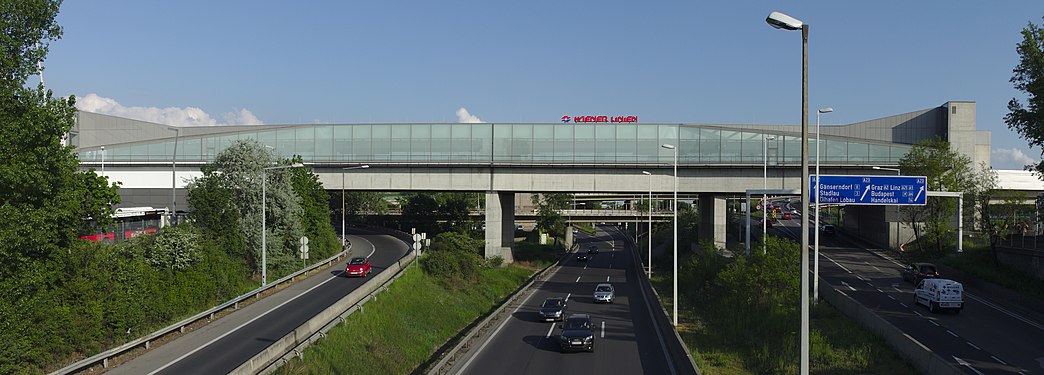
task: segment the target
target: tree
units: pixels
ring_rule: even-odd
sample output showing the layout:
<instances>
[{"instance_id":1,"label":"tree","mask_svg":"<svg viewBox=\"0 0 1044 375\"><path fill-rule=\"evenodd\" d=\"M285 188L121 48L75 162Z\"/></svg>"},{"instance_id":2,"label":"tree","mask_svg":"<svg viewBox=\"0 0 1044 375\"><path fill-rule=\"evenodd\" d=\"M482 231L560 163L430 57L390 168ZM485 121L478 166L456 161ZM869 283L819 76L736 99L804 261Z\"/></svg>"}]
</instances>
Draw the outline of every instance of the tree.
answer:
<instances>
[{"instance_id":1,"label":"tree","mask_svg":"<svg viewBox=\"0 0 1044 375\"><path fill-rule=\"evenodd\" d=\"M1004 119L1009 128L1015 131L1028 141L1030 146L1044 147L1044 27L1036 25L1031 22L1022 31L1023 41L1017 45L1016 50L1020 57L1020 62L1013 71L1014 75L1009 81L1014 84L1014 88L1025 93L1028 97L1025 107L1017 98L1011 99L1008 104L1009 112ZM1038 172L1044 172L1044 161L1034 166L1026 166L1032 167Z\"/></svg>"},{"instance_id":2,"label":"tree","mask_svg":"<svg viewBox=\"0 0 1044 375\"><path fill-rule=\"evenodd\" d=\"M291 181L295 192L300 198L301 211L299 220L301 221L305 235L309 238L310 258L317 259L324 259L341 251L341 243L331 225L330 218L331 214L329 196L322 184L310 168L297 168L292 171ZM297 163L304 162L300 156L295 156L292 162Z\"/></svg>"},{"instance_id":3,"label":"tree","mask_svg":"<svg viewBox=\"0 0 1044 375\"><path fill-rule=\"evenodd\" d=\"M115 186L110 186L105 178L97 176L93 170L79 171L79 162L71 146L64 145L63 139L74 126L75 98L56 98L41 85L32 88L26 87L28 77L38 71L38 64L46 57L49 41L60 39L62 32L55 20L61 1L27 0L0 0L0 45L4 46L0 60L0 145L0 218L0 279L4 279L30 266L34 261L48 258L54 254L70 247L79 234L88 230L90 217L103 227L108 225L112 212L110 204L120 202Z\"/></svg>"},{"instance_id":4,"label":"tree","mask_svg":"<svg viewBox=\"0 0 1044 375\"><path fill-rule=\"evenodd\" d=\"M296 260L298 240L304 233L304 227L301 222L301 199L293 189L290 168L263 170L261 169L277 165L274 153L255 140L239 140L215 156L214 162L200 168L204 175L190 184L189 201L194 218L200 221L201 228L208 231L208 235L220 236L227 235L219 231L237 232L246 247L228 251L244 254L247 265L256 270L260 270L262 213L262 176L267 179L265 185L267 256L270 270L276 270L275 274L285 273L300 263ZM287 165L290 161L284 160L282 164ZM236 223L234 227L228 223Z\"/></svg>"},{"instance_id":5,"label":"tree","mask_svg":"<svg viewBox=\"0 0 1044 375\"><path fill-rule=\"evenodd\" d=\"M565 220L560 211L568 208L573 198L572 194L560 193L546 193L532 196L533 201L537 206L537 226L545 230L555 237L555 243L557 244L560 237L564 234L565 228Z\"/></svg>"},{"instance_id":6,"label":"tree","mask_svg":"<svg viewBox=\"0 0 1044 375\"><path fill-rule=\"evenodd\" d=\"M900 161L899 165L904 174L916 176L927 176L927 191L972 192L975 183L974 174L971 168L971 158L951 149L948 142L937 140L928 140L915 145ZM945 252L945 246L956 236L950 223L956 215L957 202L951 198L934 197L927 199L927 205L920 207L915 206L902 208L903 216L914 229L918 244L918 251L929 257L941 255Z\"/></svg>"},{"instance_id":7,"label":"tree","mask_svg":"<svg viewBox=\"0 0 1044 375\"><path fill-rule=\"evenodd\" d=\"M433 193L419 192L416 193L407 193L402 196L402 208L401 212L402 220L415 228L418 233L424 232L434 236L438 229L438 214L440 206Z\"/></svg>"}]
</instances>

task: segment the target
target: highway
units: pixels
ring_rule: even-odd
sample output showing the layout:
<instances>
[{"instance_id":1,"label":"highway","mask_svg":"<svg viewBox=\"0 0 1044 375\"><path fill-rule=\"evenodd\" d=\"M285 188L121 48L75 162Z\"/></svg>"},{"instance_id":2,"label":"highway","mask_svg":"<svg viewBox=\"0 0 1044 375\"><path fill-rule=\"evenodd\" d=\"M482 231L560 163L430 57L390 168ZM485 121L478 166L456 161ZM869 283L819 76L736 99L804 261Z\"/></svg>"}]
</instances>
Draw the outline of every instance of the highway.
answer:
<instances>
[{"instance_id":1,"label":"highway","mask_svg":"<svg viewBox=\"0 0 1044 375\"><path fill-rule=\"evenodd\" d=\"M593 236L581 234L576 238L582 252L592 245L598 246L599 252L586 262L580 262L571 254L559 269L543 282L534 283L534 292L494 332L455 373L460 374L543 374L556 373L575 374L598 373L625 374L671 374L676 372L667 356L663 342L653 324L652 311L645 299L655 297L644 295L637 282L641 266L636 264L634 250L621 232L614 227L596 227L597 233ZM568 297L566 315L580 313L590 314L595 325L594 352L560 353L558 346L559 323L541 321L538 313L539 307L546 297ZM616 300L611 304L594 304L593 293L596 284L608 282L615 286Z\"/></svg>"},{"instance_id":2,"label":"highway","mask_svg":"<svg viewBox=\"0 0 1044 375\"><path fill-rule=\"evenodd\" d=\"M371 276L366 278L346 278L343 274L345 262L338 262L307 279L296 283L277 293L152 350L111 370L111 374L220 374L228 373L297 327L400 259L408 249L405 243L391 236L380 234L350 231L348 237L353 244L351 256L369 256L373 269Z\"/></svg>"},{"instance_id":3,"label":"highway","mask_svg":"<svg viewBox=\"0 0 1044 375\"><path fill-rule=\"evenodd\" d=\"M826 236L820 235L820 276L833 287L853 298L937 354L968 374L1044 374L1044 323L1015 313L965 285L965 307L959 314L947 313L930 313L925 306L914 304L913 285L902 280L900 273L902 264L881 253L851 240L843 235ZM777 229L793 238L800 235L800 216L793 220L781 220Z\"/></svg>"}]
</instances>

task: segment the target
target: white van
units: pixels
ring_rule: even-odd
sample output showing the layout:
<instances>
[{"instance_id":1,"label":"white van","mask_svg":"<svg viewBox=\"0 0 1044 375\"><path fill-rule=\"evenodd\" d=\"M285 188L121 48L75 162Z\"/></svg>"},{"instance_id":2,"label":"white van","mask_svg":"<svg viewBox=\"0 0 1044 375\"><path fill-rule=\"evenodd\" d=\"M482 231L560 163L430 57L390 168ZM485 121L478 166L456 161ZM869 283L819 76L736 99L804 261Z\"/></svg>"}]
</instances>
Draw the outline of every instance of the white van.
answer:
<instances>
[{"instance_id":1,"label":"white van","mask_svg":"<svg viewBox=\"0 0 1044 375\"><path fill-rule=\"evenodd\" d=\"M963 287L961 283L949 279L929 278L921 280L914 291L915 297L915 302L927 306L931 312L936 312L942 309L952 310L955 313L959 313L963 307Z\"/></svg>"}]
</instances>

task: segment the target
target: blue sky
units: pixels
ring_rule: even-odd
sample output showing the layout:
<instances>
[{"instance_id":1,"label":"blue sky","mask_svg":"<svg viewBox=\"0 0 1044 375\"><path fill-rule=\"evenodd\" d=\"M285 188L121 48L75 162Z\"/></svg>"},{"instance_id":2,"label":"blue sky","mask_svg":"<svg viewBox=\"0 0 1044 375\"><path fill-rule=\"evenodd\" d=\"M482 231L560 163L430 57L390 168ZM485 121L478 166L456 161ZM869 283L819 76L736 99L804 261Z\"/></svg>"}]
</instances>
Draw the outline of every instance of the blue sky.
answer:
<instances>
[{"instance_id":1,"label":"blue sky","mask_svg":"<svg viewBox=\"0 0 1044 375\"><path fill-rule=\"evenodd\" d=\"M844 124L938 106L949 100L977 101L977 129L992 131L993 167L1013 170L1041 157L1003 123L1010 98L1026 99L1008 82L1019 59L1015 49L1028 22L1042 23L1044 3L1038 0L966 2L940 1L527 1L523 2L390 0L370 2L202 1L66 1L57 20L64 27L65 37L52 45L43 77L57 95L76 95L87 109L180 124L266 123L460 122L468 113L484 122L557 122L562 115L635 115L646 123L743 123L796 124L800 122L801 33L773 29L763 20L774 9L809 23L809 103L813 124L815 108L832 107L836 112L823 116L823 124Z\"/></svg>"}]
</instances>

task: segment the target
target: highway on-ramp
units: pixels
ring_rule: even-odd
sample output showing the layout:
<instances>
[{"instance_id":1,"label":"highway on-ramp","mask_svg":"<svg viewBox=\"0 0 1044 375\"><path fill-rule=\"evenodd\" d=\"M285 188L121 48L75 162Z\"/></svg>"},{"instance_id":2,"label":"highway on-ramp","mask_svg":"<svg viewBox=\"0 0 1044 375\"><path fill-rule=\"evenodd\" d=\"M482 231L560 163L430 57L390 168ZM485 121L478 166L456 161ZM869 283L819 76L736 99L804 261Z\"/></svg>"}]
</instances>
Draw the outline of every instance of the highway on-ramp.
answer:
<instances>
[{"instance_id":1,"label":"highway on-ramp","mask_svg":"<svg viewBox=\"0 0 1044 375\"><path fill-rule=\"evenodd\" d=\"M170 342L112 369L111 374L223 374L228 373L355 289L371 278L347 278L343 275L344 263L339 262L322 270L317 274L306 280L295 283L283 290ZM374 268L371 276L383 271L403 257L408 249L404 242L392 236L359 231L350 233L348 237L352 243L352 256L368 256Z\"/></svg>"},{"instance_id":2,"label":"highway on-ramp","mask_svg":"<svg viewBox=\"0 0 1044 375\"><path fill-rule=\"evenodd\" d=\"M820 236L820 276L833 287L854 299L941 357L968 374L1044 374L1044 322L1016 313L965 285L965 308L958 314L929 312L927 308L913 303L913 284L903 281L899 273L902 264L840 234L835 236ZM800 223L796 220L782 220L778 229L793 236L800 234Z\"/></svg>"},{"instance_id":3,"label":"highway on-ramp","mask_svg":"<svg viewBox=\"0 0 1044 375\"><path fill-rule=\"evenodd\" d=\"M671 374L676 372L666 353L663 340L654 325L647 298L656 298L642 291L638 283L640 266L636 265L633 246L616 227L596 227L596 235L578 235L579 251L585 251L593 244L600 249L588 262L580 262L571 253L559 269L544 281L534 284L534 290L518 309L514 311L455 373L460 374L582 374L595 373L618 374ZM594 352L560 353L558 344L559 323L541 321L538 312L540 304L548 297L568 297L566 314L589 313L595 325ZM597 284L608 282L615 287L616 299L612 304L594 303L593 292Z\"/></svg>"}]
</instances>

